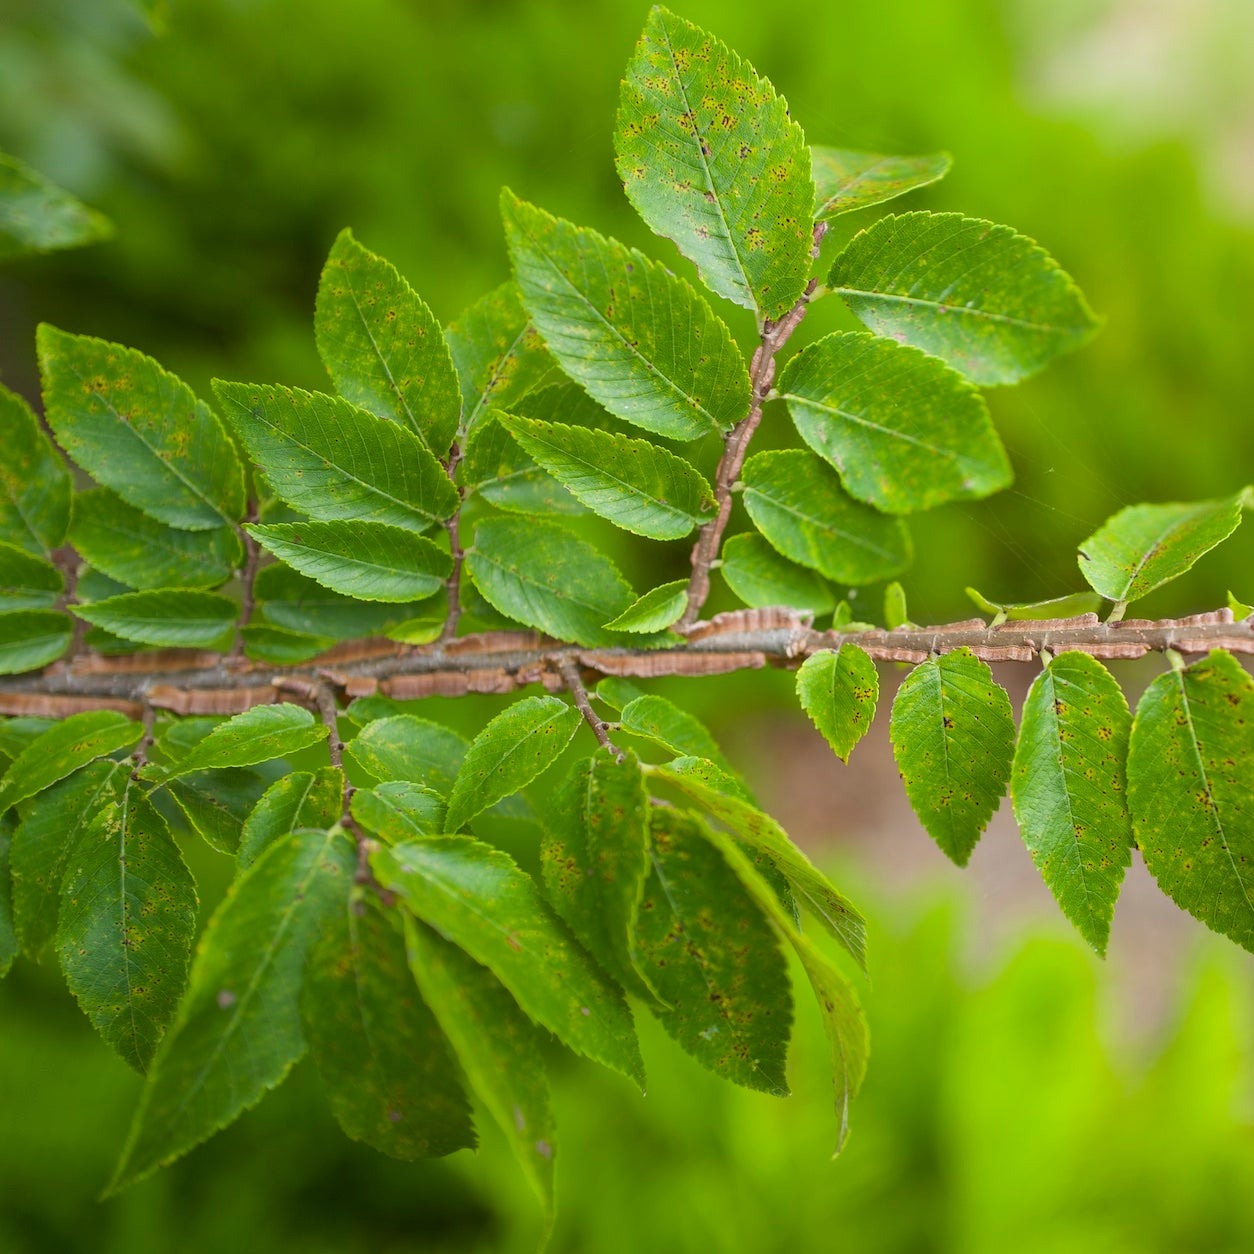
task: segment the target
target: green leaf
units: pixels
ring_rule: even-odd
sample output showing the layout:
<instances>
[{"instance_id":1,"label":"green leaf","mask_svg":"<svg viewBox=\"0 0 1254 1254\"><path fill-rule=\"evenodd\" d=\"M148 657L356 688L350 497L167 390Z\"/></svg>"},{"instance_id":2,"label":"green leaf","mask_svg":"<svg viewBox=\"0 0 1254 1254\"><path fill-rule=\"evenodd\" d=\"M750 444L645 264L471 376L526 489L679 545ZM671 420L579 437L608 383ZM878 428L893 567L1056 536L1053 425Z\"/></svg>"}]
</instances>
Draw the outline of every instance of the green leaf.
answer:
<instances>
[{"instance_id":1,"label":"green leaf","mask_svg":"<svg viewBox=\"0 0 1254 1254\"><path fill-rule=\"evenodd\" d=\"M886 586L884 592L884 616L887 629L893 631L911 626L909 618L905 590L900 582L894 581Z\"/></svg>"},{"instance_id":2,"label":"green leaf","mask_svg":"<svg viewBox=\"0 0 1254 1254\"><path fill-rule=\"evenodd\" d=\"M1235 619L1239 621L1249 618L1254 612L1254 606L1249 605L1238 600L1230 590L1227 599L1228 607L1232 612Z\"/></svg>"},{"instance_id":3,"label":"green leaf","mask_svg":"<svg viewBox=\"0 0 1254 1254\"><path fill-rule=\"evenodd\" d=\"M829 588L815 572L793 564L782 557L758 534L744 533L727 539L722 546L720 571L731 592L749 607L788 606L817 615L829 612L834 608L835 600Z\"/></svg>"},{"instance_id":4,"label":"green leaf","mask_svg":"<svg viewBox=\"0 0 1254 1254\"><path fill-rule=\"evenodd\" d=\"M66 614L49 610L21 610L0 613L0 674L14 674L39 669L61 656L69 646L73 632L73 620Z\"/></svg>"},{"instance_id":5,"label":"green leaf","mask_svg":"<svg viewBox=\"0 0 1254 1254\"><path fill-rule=\"evenodd\" d=\"M532 1019L553 1031L568 1047L643 1084L643 1072L631 1014L621 992L570 935L542 897L533 881L505 854L466 836L428 838L376 850L370 860L380 884L396 893L405 907L489 968L501 980Z\"/></svg>"},{"instance_id":6,"label":"green leaf","mask_svg":"<svg viewBox=\"0 0 1254 1254\"><path fill-rule=\"evenodd\" d=\"M619 720L622 731L648 740L658 745L675 757L694 756L712 761L736 786L736 793L751 804L753 798L709 731L696 717L667 699L655 694L643 694L629 700L622 706Z\"/></svg>"},{"instance_id":7,"label":"green leaf","mask_svg":"<svg viewBox=\"0 0 1254 1254\"><path fill-rule=\"evenodd\" d=\"M293 524L250 525L247 530L266 549L302 573L334 591L359 599L389 602L410 602L428 597L440 589L453 567L450 556L430 541L402 528L385 524L342 520L337 522L309 522Z\"/></svg>"},{"instance_id":8,"label":"green leaf","mask_svg":"<svg viewBox=\"0 0 1254 1254\"><path fill-rule=\"evenodd\" d=\"M603 625L623 612L635 599L631 589L612 562L591 545L562 528L545 522L515 518L486 518L477 525L472 548L467 552L466 568L487 601L500 613L558 639L593 647L619 643Z\"/></svg>"},{"instance_id":9,"label":"green leaf","mask_svg":"<svg viewBox=\"0 0 1254 1254\"><path fill-rule=\"evenodd\" d=\"M239 521L245 511L244 471L231 441L213 412L183 382L142 352L91 337L72 335L42 323L37 332L47 422L61 447L99 483L154 519L183 530L204 530Z\"/></svg>"},{"instance_id":10,"label":"green leaf","mask_svg":"<svg viewBox=\"0 0 1254 1254\"><path fill-rule=\"evenodd\" d=\"M242 547L234 528L223 527L195 532L174 529L145 515L105 489L98 489L76 495L71 540L77 551L91 566L130 588L147 590L172 587L213 588L226 582L243 561Z\"/></svg>"},{"instance_id":11,"label":"green leaf","mask_svg":"<svg viewBox=\"0 0 1254 1254\"><path fill-rule=\"evenodd\" d=\"M948 362L969 379L980 385L1010 384L1037 372L1056 356L1082 345L1100 325L1075 283L1040 245L1010 228L952 213L915 212L883 217L858 235L836 259L829 276L829 287L841 295L855 315L874 332L917 347Z\"/></svg>"},{"instance_id":12,"label":"green leaf","mask_svg":"<svg viewBox=\"0 0 1254 1254\"><path fill-rule=\"evenodd\" d=\"M1132 506L1121 510L1081 544L1078 559L1081 573L1095 591L1118 604L1134 601L1187 572L1206 553L1220 544L1239 526L1252 489L1244 489L1231 497L1199 502Z\"/></svg>"},{"instance_id":13,"label":"green leaf","mask_svg":"<svg viewBox=\"0 0 1254 1254\"><path fill-rule=\"evenodd\" d=\"M5 455L0 461L0 537L31 552L49 554L64 541L70 520L72 488L70 473L24 399L0 385L0 428L5 432Z\"/></svg>"},{"instance_id":14,"label":"green leaf","mask_svg":"<svg viewBox=\"0 0 1254 1254\"><path fill-rule=\"evenodd\" d=\"M472 493L500 509L525 514L581 514L585 508L525 451L498 420L500 411L491 411L472 430L467 439L465 456L461 468L463 479Z\"/></svg>"},{"instance_id":15,"label":"green leaf","mask_svg":"<svg viewBox=\"0 0 1254 1254\"><path fill-rule=\"evenodd\" d=\"M0 758L4 759L5 767L43 733L57 725L57 720L42 717L27 716L0 719Z\"/></svg>"},{"instance_id":16,"label":"green leaf","mask_svg":"<svg viewBox=\"0 0 1254 1254\"><path fill-rule=\"evenodd\" d=\"M868 506L855 501L845 493L835 472L813 454L796 449L755 454L745 463L742 473L745 509L768 542L785 557L844 584L857 585L889 578L904 571L913 557L910 537L900 519L886 517Z\"/></svg>"},{"instance_id":17,"label":"green leaf","mask_svg":"<svg viewBox=\"0 0 1254 1254\"><path fill-rule=\"evenodd\" d=\"M1061 909L1099 954L1104 954L1121 882L1131 860L1132 832L1127 810L1125 765L1132 719L1119 685L1101 663L1086 654L1068 651L1052 659L1032 684L1024 705L1011 782L1014 812L1026 845Z\"/></svg>"},{"instance_id":18,"label":"green leaf","mask_svg":"<svg viewBox=\"0 0 1254 1254\"><path fill-rule=\"evenodd\" d=\"M968 587L964 590L970 599L984 612L994 616L994 625L1004 621L1026 621L1042 619L1075 617L1099 610L1103 599L1095 593L1079 592L1041 601L1013 603L1000 603L987 598L974 588Z\"/></svg>"},{"instance_id":19,"label":"green leaf","mask_svg":"<svg viewBox=\"0 0 1254 1254\"><path fill-rule=\"evenodd\" d=\"M471 1086L505 1136L526 1177L545 1208L545 1240L553 1223L553 1165L556 1143L541 1036L494 975L432 929L405 914L405 937L410 969L422 995L442 1028Z\"/></svg>"},{"instance_id":20,"label":"green leaf","mask_svg":"<svg viewBox=\"0 0 1254 1254\"><path fill-rule=\"evenodd\" d=\"M867 654L855 644L847 643L833 651L827 650L810 655L797 672L796 688L800 704L842 762L848 762L852 750L866 733L874 717L879 693L878 675L875 664Z\"/></svg>"},{"instance_id":21,"label":"green leaf","mask_svg":"<svg viewBox=\"0 0 1254 1254\"><path fill-rule=\"evenodd\" d=\"M963 867L1007 788L1014 753L1015 731L1009 696L993 678L988 665L963 647L918 665L901 683L891 709L890 734L894 753L911 805L920 821L946 855Z\"/></svg>"},{"instance_id":22,"label":"green leaf","mask_svg":"<svg viewBox=\"0 0 1254 1254\"><path fill-rule=\"evenodd\" d=\"M785 1063L792 1022L792 1002L786 965L773 928L719 851L705 839L696 821L682 812L661 808L651 815L651 868L639 910L635 946L641 965L666 1005L652 1011L669 1035L707 1069L732 1082L779 1096L788 1096Z\"/></svg>"},{"instance_id":23,"label":"green leaf","mask_svg":"<svg viewBox=\"0 0 1254 1254\"><path fill-rule=\"evenodd\" d=\"M163 817L137 788L127 788L121 798L100 811L66 861L55 944L68 987L101 1036L132 1068L145 1073L177 1008L185 984L198 906L194 881Z\"/></svg>"},{"instance_id":24,"label":"green leaf","mask_svg":"<svg viewBox=\"0 0 1254 1254\"><path fill-rule=\"evenodd\" d=\"M748 372L726 326L688 284L638 251L552 216L504 191L502 212L517 282L530 315L562 369L613 414L644 429L673 439L688 440L730 429L750 408Z\"/></svg>"},{"instance_id":25,"label":"green leaf","mask_svg":"<svg viewBox=\"0 0 1254 1254\"><path fill-rule=\"evenodd\" d=\"M664 630L681 618L687 605L688 580L680 580L662 585L646 593L605 626L614 631L649 634Z\"/></svg>"},{"instance_id":26,"label":"green leaf","mask_svg":"<svg viewBox=\"0 0 1254 1254\"><path fill-rule=\"evenodd\" d=\"M60 571L49 562L13 545L0 542L0 611L51 608L64 591L64 580Z\"/></svg>"},{"instance_id":27,"label":"green leaf","mask_svg":"<svg viewBox=\"0 0 1254 1254\"><path fill-rule=\"evenodd\" d=\"M333 592L280 562L262 568L257 575L255 593L265 622L288 631L335 641L356 639L383 634L392 626L412 616L419 609L419 603L396 605L384 603L363 603Z\"/></svg>"},{"instance_id":28,"label":"green leaf","mask_svg":"<svg viewBox=\"0 0 1254 1254\"><path fill-rule=\"evenodd\" d=\"M1014 475L980 393L939 359L910 346L866 333L836 333L824 337L790 360L777 386L805 443L840 473L842 484L852 496L888 513L900 514L929 509L946 502L987 496L1009 485Z\"/></svg>"},{"instance_id":29,"label":"green leaf","mask_svg":"<svg viewBox=\"0 0 1254 1254\"><path fill-rule=\"evenodd\" d=\"M446 330L446 338L460 381L464 416L461 429L473 431L485 409L492 406L507 407L541 383L556 367L524 308L516 284L507 282L479 300Z\"/></svg>"},{"instance_id":30,"label":"green leaf","mask_svg":"<svg viewBox=\"0 0 1254 1254\"><path fill-rule=\"evenodd\" d=\"M1254 683L1231 654L1217 650L1186 669L1174 670L1155 679L1140 698L1132 727L1127 762L1128 802L1135 838L1150 873L1171 900L1212 929L1227 936L1247 950L1254 950L1254 794L1247 768L1254 759Z\"/></svg>"},{"instance_id":31,"label":"green leaf","mask_svg":"<svg viewBox=\"0 0 1254 1254\"><path fill-rule=\"evenodd\" d=\"M457 433L461 402L458 380L442 331L430 309L390 262L362 247L347 228L337 237L322 274L316 302L315 327L318 351L339 393L350 402L377 415L403 423L439 457L447 452Z\"/></svg>"},{"instance_id":32,"label":"green leaf","mask_svg":"<svg viewBox=\"0 0 1254 1254\"><path fill-rule=\"evenodd\" d=\"M23 256L85 246L109 238L113 232L112 224L104 215L90 208L38 172L12 156L0 152L0 262Z\"/></svg>"},{"instance_id":33,"label":"green leaf","mask_svg":"<svg viewBox=\"0 0 1254 1254\"><path fill-rule=\"evenodd\" d=\"M272 845L299 829L328 830L340 819L343 807L344 778L342 772L333 767L324 767L315 772L298 771L287 774L273 783L261 797L243 825L237 853L237 864L242 871L252 865Z\"/></svg>"},{"instance_id":34,"label":"green leaf","mask_svg":"<svg viewBox=\"0 0 1254 1254\"><path fill-rule=\"evenodd\" d=\"M182 589L158 589L120 594L88 605L74 605L73 612L79 617L124 639L147 645L220 650L229 639L239 611L239 603L230 598L213 592Z\"/></svg>"},{"instance_id":35,"label":"green leaf","mask_svg":"<svg viewBox=\"0 0 1254 1254\"><path fill-rule=\"evenodd\" d=\"M449 801L446 826L451 833L462 830L469 820L500 800L521 790L551 766L566 748L580 723L579 711L555 696L521 698L492 720L472 742L461 765Z\"/></svg>"},{"instance_id":36,"label":"green leaf","mask_svg":"<svg viewBox=\"0 0 1254 1254\"><path fill-rule=\"evenodd\" d=\"M646 775L661 779L696 802L727 827L755 854L763 854L785 877L806 906L861 967L865 967L865 924L859 912L832 886L774 820L742 797L740 786L711 762L691 756L679 758L665 766L644 766Z\"/></svg>"},{"instance_id":37,"label":"green leaf","mask_svg":"<svg viewBox=\"0 0 1254 1254\"><path fill-rule=\"evenodd\" d=\"M67 859L79 843L89 824L113 802L119 800L133 764L105 759L92 762L65 779L43 790L25 810L11 840L10 859L13 883L13 907L15 928L24 953L38 959L56 934L60 891Z\"/></svg>"},{"instance_id":38,"label":"green leaf","mask_svg":"<svg viewBox=\"0 0 1254 1254\"><path fill-rule=\"evenodd\" d=\"M810 177L810 154L800 127L790 119L785 101L748 63L712 36L662 8L653 7L623 83L615 132L616 163L630 201L650 228L673 241L694 263L711 290L767 318L778 318L799 299L810 275L814 189Z\"/></svg>"},{"instance_id":39,"label":"green leaf","mask_svg":"<svg viewBox=\"0 0 1254 1254\"><path fill-rule=\"evenodd\" d=\"M191 829L217 851L229 855L237 854L246 821L274 779L273 770L265 771L249 768L232 767L198 772L179 778L170 785L169 792Z\"/></svg>"},{"instance_id":40,"label":"green leaf","mask_svg":"<svg viewBox=\"0 0 1254 1254\"><path fill-rule=\"evenodd\" d=\"M371 721L345 748L346 761L380 782L399 781L421 784L446 798L451 792L469 744L460 734L434 722L412 715L396 715Z\"/></svg>"},{"instance_id":41,"label":"green leaf","mask_svg":"<svg viewBox=\"0 0 1254 1254\"><path fill-rule=\"evenodd\" d=\"M658 996L637 964L634 943L640 904L649 867L648 827L649 802L638 760L630 752L619 762L605 749L575 765L554 798L545 821L545 836L541 849L543 879L550 902L593 956L627 989L651 1001Z\"/></svg>"},{"instance_id":42,"label":"green leaf","mask_svg":"<svg viewBox=\"0 0 1254 1254\"><path fill-rule=\"evenodd\" d=\"M355 869L355 850L340 830L299 833L272 845L232 886L211 919L198 946L185 997L153 1063L124 1152L108 1191L113 1194L179 1157L229 1123L278 1084L306 1049L298 1010L302 977L309 949L340 908Z\"/></svg>"},{"instance_id":43,"label":"green leaf","mask_svg":"<svg viewBox=\"0 0 1254 1254\"><path fill-rule=\"evenodd\" d=\"M0 782L0 813L43 790L97 758L134 746L144 734L143 726L114 711L98 710L70 715L47 730L22 751L11 764Z\"/></svg>"},{"instance_id":44,"label":"green leaf","mask_svg":"<svg viewBox=\"0 0 1254 1254\"><path fill-rule=\"evenodd\" d=\"M398 780L381 783L373 788L356 788L352 797L352 816L365 828L393 844L424 836L442 834L445 830L446 803L444 797L434 790L418 784Z\"/></svg>"},{"instance_id":45,"label":"green leaf","mask_svg":"<svg viewBox=\"0 0 1254 1254\"><path fill-rule=\"evenodd\" d=\"M296 664L310 659L329 649L335 643L332 639L292 631L266 623L253 621L242 628L245 655L248 659L275 665L287 665Z\"/></svg>"},{"instance_id":46,"label":"green leaf","mask_svg":"<svg viewBox=\"0 0 1254 1254\"><path fill-rule=\"evenodd\" d=\"M15 926L10 873L10 857L12 820L2 820L0 824L0 979L6 975L20 951Z\"/></svg>"},{"instance_id":47,"label":"green leaf","mask_svg":"<svg viewBox=\"0 0 1254 1254\"><path fill-rule=\"evenodd\" d=\"M355 520L389 524L419 532L450 517L458 505L457 493L440 464L419 438L405 427L358 408L340 398L283 387L213 381L214 389L234 430L278 497L289 506L319 521Z\"/></svg>"},{"instance_id":48,"label":"green leaf","mask_svg":"<svg viewBox=\"0 0 1254 1254\"><path fill-rule=\"evenodd\" d=\"M347 1135L393 1157L408 1160L445 1155L477 1144L470 1110L449 1045L431 1011L421 999L409 967L405 942L395 920L363 889L346 892L338 910L331 916L310 956L303 989L303 1021L311 1052L335 1117Z\"/></svg>"},{"instance_id":49,"label":"green leaf","mask_svg":"<svg viewBox=\"0 0 1254 1254\"><path fill-rule=\"evenodd\" d=\"M949 153L939 152L917 156L900 156L818 146L811 146L813 176L816 190L815 217L819 221L890 200L909 192L936 182L947 173L951 165Z\"/></svg>"},{"instance_id":50,"label":"green leaf","mask_svg":"<svg viewBox=\"0 0 1254 1254\"><path fill-rule=\"evenodd\" d=\"M150 765L143 770L144 777L157 780L163 784L198 771L255 765L320 744L327 737L327 728L308 710L290 703L256 706L219 724L191 749L168 766Z\"/></svg>"}]
</instances>

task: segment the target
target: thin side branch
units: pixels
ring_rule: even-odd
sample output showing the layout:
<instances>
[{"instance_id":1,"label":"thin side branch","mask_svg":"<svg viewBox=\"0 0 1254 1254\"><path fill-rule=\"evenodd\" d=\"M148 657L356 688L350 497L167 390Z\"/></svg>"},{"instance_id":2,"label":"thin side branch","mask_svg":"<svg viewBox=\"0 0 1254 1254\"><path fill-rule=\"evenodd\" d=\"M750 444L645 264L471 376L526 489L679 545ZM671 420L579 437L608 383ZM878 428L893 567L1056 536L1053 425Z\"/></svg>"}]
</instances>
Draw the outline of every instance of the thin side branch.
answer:
<instances>
[{"instance_id":1,"label":"thin side branch","mask_svg":"<svg viewBox=\"0 0 1254 1254\"><path fill-rule=\"evenodd\" d=\"M601 746L611 752L618 761L622 761L625 755L609 738L605 722L599 718L591 705L588 694L581 677L578 663L568 655L557 659L558 670L577 707L596 737Z\"/></svg>"}]
</instances>

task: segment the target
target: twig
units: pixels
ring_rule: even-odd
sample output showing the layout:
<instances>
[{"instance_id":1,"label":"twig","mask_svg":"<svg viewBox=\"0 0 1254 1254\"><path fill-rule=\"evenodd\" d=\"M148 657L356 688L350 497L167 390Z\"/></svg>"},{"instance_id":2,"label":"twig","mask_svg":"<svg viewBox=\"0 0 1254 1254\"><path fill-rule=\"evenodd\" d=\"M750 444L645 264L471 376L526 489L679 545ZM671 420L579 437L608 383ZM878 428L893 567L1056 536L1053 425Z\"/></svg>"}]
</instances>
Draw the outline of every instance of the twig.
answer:
<instances>
[{"instance_id":1,"label":"twig","mask_svg":"<svg viewBox=\"0 0 1254 1254\"><path fill-rule=\"evenodd\" d=\"M618 761L622 761L626 755L609 738L605 722L601 720L592 707L576 662L567 655L556 659L558 670L577 707L596 737L601 746L611 752Z\"/></svg>"},{"instance_id":2,"label":"twig","mask_svg":"<svg viewBox=\"0 0 1254 1254\"><path fill-rule=\"evenodd\" d=\"M461 573L464 555L460 545L460 518L463 496L462 489L456 484L456 470L462 458L462 448L459 440L453 441L445 468L449 479L458 492L459 503L455 511L445 524L449 537L452 568L447 583L448 607L446 619L440 638L443 643L455 638L461 613L460 598Z\"/></svg>"},{"instance_id":3,"label":"twig","mask_svg":"<svg viewBox=\"0 0 1254 1254\"><path fill-rule=\"evenodd\" d=\"M64 589L56 604L57 610L68 611L75 603L81 558L74 546L67 543L52 553L52 560L61 572L64 580ZM74 614L71 641L65 657L74 658L83 651L83 644L87 625L87 621Z\"/></svg>"},{"instance_id":4,"label":"twig","mask_svg":"<svg viewBox=\"0 0 1254 1254\"><path fill-rule=\"evenodd\" d=\"M155 709L144 695L141 699L141 715L140 720L143 727L143 734L132 755L134 765L131 776L132 780L138 780L141 769L148 763L148 753L154 741Z\"/></svg>"}]
</instances>

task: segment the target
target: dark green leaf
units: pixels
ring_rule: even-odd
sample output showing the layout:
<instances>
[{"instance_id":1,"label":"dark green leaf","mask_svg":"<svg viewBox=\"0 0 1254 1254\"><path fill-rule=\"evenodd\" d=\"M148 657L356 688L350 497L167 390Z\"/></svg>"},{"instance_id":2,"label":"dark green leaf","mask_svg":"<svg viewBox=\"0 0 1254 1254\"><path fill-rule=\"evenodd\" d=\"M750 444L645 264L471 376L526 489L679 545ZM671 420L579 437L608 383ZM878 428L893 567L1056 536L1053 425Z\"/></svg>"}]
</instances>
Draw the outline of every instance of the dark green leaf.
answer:
<instances>
[{"instance_id":1,"label":"dark green leaf","mask_svg":"<svg viewBox=\"0 0 1254 1254\"><path fill-rule=\"evenodd\" d=\"M192 830L219 852L230 855L236 854L242 838L245 823L263 795L273 782L272 773L246 767L231 767L196 772L183 776L170 784L169 791Z\"/></svg>"},{"instance_id":2,"label":"dark green leaf","mask_svg":"<svg viewBox=\"0 0 1254 1254\"><path fill-rule=\"evenodd\" d=\"M644 594L605 626L613 631L649 634L664 630L681 618L687 606L687 580L679 580L659 586Z\"/></svg>"},{"instance_id":3,"label":"dark green leaf","mask_svg":"<svg viewBox=\"0 0 1254 1254\"><path fill-rule=\"evenodd\" d=\"M88 605L75 605L72 610L77 616L124 639L147 645L207 649L220 649L229 641L239 610L239 602L217 593L185 589L160 589L120 594Z\"/></svg>"},{"instance_id":4,"label":"dark green leaf","mask_svg":"<svg viewBox=\"0 0 1254 1254\"><path fill-rule=\"evenodd\" d=\"M796 686L800 704L840 759L847 763L853 749L868 730L874 716L879 693L878 675L875 664L865 652L855 644L846 643L833 651L827 650L811 655L798 670Z\"/></svg>"},{"instance_id":5,"label":"dark green leaf","mask_svg":"<svg viewBox=\"0 0 1254 1254\"><path fill-rule=\"evenodd\" d=\"M342 772L333 767L324 767L315 772L291 772L273 783L261 797L243 825L237 853L238 864L241 870L250 866L273 844L299 829L328 830L340 819L343 806L344 778Z\"/></svg>"},{"instance_id":6,"label":"dark green leaf","mask_svg":"<svg viewBox=\"0 0 1254 1254\"><path fill-rule=\"evenodd\" d=\"M345 760L380 782L401 781L420 784L445 797L451 792L469 743L459 734L446 727L413 715L396 715L373 720L345 747Z\"/></svg>"},{"instance_id":7,"label":"dark green leaf","mask_svg":"<svg viewBox=\"0 0 1254 1254\"><path fill-rule=\"evenodd\" d=\"M0 756L3 760L5 767L36 739L44 733L57 725L57 720L49 718L30 716L23 716L4 719L0 720Z\"/></svg>"},{"instance_id":8,"label":"dark green leaf","mask_svg":"<svg viewBox=\"0 0 1254 1254\"><path fill-rule=\"evenodd\" d=\"M778 554L761 536L754 533L745 533L726 539L721 552L721 574L733 594L751 608L783 605L818 615L832 610L836 601L830 590L815 572L793 564Z\"/></svg>"},{"instance_id":9,"label":"dark green leaf","mask_svg":"<svg viewBox=\"0 0 1254 1254\"><path fill-rule=\"evenodd\" d=\"M893 199L908 192L936 182L948 172L951 162L949 153L940 152L917 156L899 156L817 146L811 146L813 176L816 192L815 217L820 221Z\"/></svg>"},{"instance_id":10,"label":"dark green leaf","mask_svg":"<svg viewBox=\"0 0 1254 1254\"><path fill-rule=\"evenodd\" d=\"M69 472L28 405L21 397L0 385L0 429L4 430L5 454L0 460L0 537L31 552L49 554L64 541L70 520L72 487Z\"/></svg>"},{"instance_id":11,"label":"dark green leaf","mask_svg":"<svg viewBox=\"0 0 1254 1254\"><path fill-rule=\"evenodd\" d=\"M334 643L333 639L293 631L266 623L253 621L242 629L245 656L250 659L274 665L287 665L296 664L310 659L329 649Z\"/></svg>"},{"instance_id":12,"label":"dark green leaf","mask_svg":"<svg viewBox=\"0 0 1254 1254\"><path fill-rule=\"evenodd\" d=\"M424 836L440 834L445 831L446 802L435 790L416 784L398 780L380 783L373 788L357 788L352 795L352 816L365 828L393 844Z\"/></svg>"},{"instance_id":13,"label":"dark green leaf","mask_svg":"<svg viewBox=\"0 0 1254 1254\"><path fill-rule=\"evenodd\" d=\"M18 257L89 245L111 237L113 229L109 220L24 163L9 155L0 153L0 262Z\"/></svg>"},{"instance_id":14,"label":"dark green leaf","mask_svg":"<svg viewBox=\"0 0 1254 1254\"><path fill-rule=\"evenodd\" d=\"M73 621L68 615L52 610L20 610L0 613L0 674L13 674L39 669L61 656L69 646L73 632Z\"/></svg>"},{"instance_id":15,"label":"dark green leaf","mask_svg":"<svg viewBox=\"0 0 1254 1254\"><path fill-rule=\"evenodd\" d=\"M463 479L473 494L506 511L527 514L581 514L585 508L525 451L498 420L499 411L492 411L473 428L467 440L465 456L461 466Z\"/></svg>"},{"instance_id":16,"label":"dark green leaf","mask_svg":"<svg viewBox=\"0 0 1254 1254\"><path fill-rule=\"evenodd\" d=\"M13 545L0 542L0 611L7 611L51 608L64 590L64 580L60 571L49 562Z\"/></svg>"},{"instance_id":17,"label":"dark green leaf","mask_svg":"<svg viewBox=\"0 0 1254 1254\"><path fill-rule=\"evenodd\" d=\"M144 769L143 776L165 783L198 771L255 765L319 744L327 737L327 730L309 710L289 703L256 706L218 725L192 748L168 766L152 764Z\"/></svg>"}]
</instances>

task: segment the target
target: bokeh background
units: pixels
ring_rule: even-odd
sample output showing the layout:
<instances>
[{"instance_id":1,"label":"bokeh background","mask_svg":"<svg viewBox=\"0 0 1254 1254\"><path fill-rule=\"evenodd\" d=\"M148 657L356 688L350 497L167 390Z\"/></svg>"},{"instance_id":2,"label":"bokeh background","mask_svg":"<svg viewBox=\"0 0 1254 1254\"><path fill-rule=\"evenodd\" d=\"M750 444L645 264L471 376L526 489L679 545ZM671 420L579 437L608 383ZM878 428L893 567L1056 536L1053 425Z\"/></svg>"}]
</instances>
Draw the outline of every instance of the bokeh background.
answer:
<instances>
[{"instance_id":1,"label":"bokeh background","mask_svg":"<svg viewBox=\"0 0 1254 1254\"><path fill-rule=\"evenodd\" d=\"M705 716L766 802L872 917L872 1066L846 1153L836 1163L819 1025L801 1012L788 1102L732 1090L707 1076L645 1022L648 1098L588 1065L556 1059L561 1208L557 1251L1051 1252L1254 1250L1254 988L1250 960L1178 914L1134 865L1104 964L1065 929L1002 808L966 873L949 868L904 807L881 720L845 769L797 713L786 674L763 674L663 688ZM0 273L0 379L35 398L34 325L42 319L144 348L204 392L212 375L325 388L310 326L318 270L341 226L396 263L446 322L508 273L496 208L500 186L684 266L633 219L614 174L610 138L618 81L646 12L640 0L172 0L168 33L156 38L125 0L0 0L0 144L112 216L117 237L92 249L13 264ZM1017 471L1016 487L992 501L940 510L916 531L919 560L905 582L916 621L966 617L965 584L1007 601L1076 589L1075 544L1126 503L1226 495L1254 477L1254 6L1247 0L780 0L674 0L679 12L716 31L775 81L813 142L905 152L949 149L955 171L910 203L1005 221L1042 241L1078 279L1108 323L1090 347L989 402ZM119 1200L96 1203L135 1100L138 1081L94 1039L52 972L22 964L0 989L0 1250L14 1254L529 1251L539 1231L535 1210L502 1145L488 1132L481 1152L417 1167L392 1163L344 1140L325 1111L307 1068L226 1134ZM1145 603L1147 614L1187 612L1254 593L1254 530ZM682 573L684 551L620 554L640 587ZM850 324L839 307L816 306L802 336ZM1120 672L1133 694L1153 666ZM1030 674L1001 675L1020 696ZM876 589L855 604L877 618Z\"/></svg>"}]
</instances>

